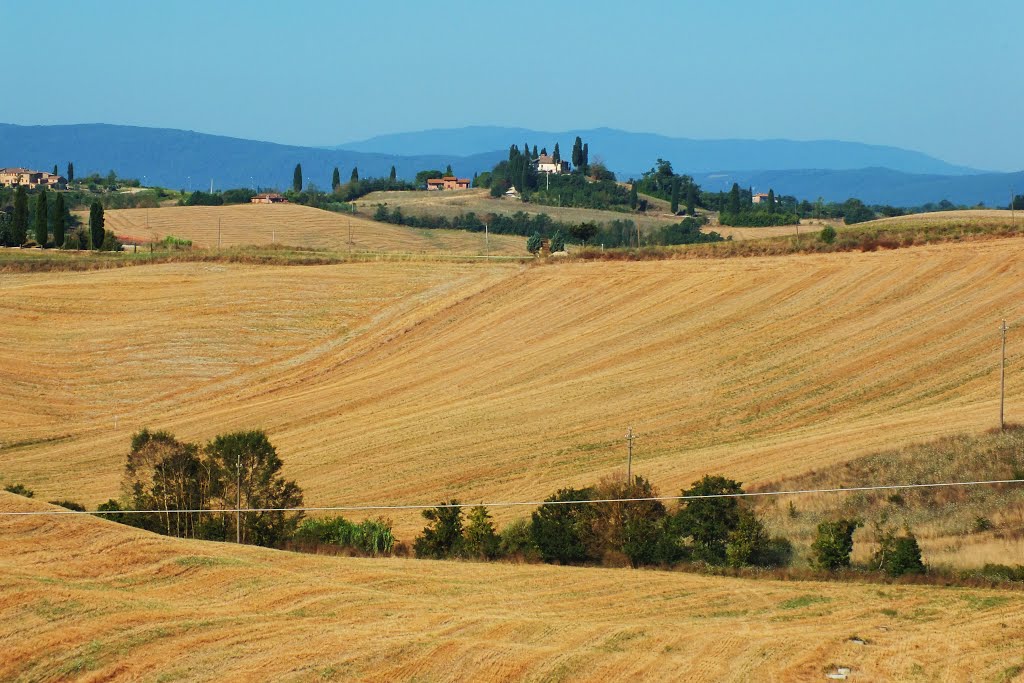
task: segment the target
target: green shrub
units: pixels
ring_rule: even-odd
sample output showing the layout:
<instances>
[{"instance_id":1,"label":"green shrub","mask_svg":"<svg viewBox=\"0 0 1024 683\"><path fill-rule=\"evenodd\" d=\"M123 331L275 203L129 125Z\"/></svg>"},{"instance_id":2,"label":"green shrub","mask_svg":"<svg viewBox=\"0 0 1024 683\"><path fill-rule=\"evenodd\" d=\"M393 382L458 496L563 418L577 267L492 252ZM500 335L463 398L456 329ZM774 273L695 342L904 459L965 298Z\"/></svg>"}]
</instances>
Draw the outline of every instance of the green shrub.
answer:
<instances>
[{"instance_id":1,"label":"green shrub","mask_svg":"<svg viewBox=\"0 0 1024 683\"><path fill-rule=\"evenodd\" d=\"M849 567L853 544L853 535L855 531L861 524L859 520L849 519L834 520L819 523L817 536L811 547L812 553L812 562L816 567L829 571L834 571L844 567Z\"/></svg>"},{"instance_id":2,"label":"green shrub","mask_svg":"<svg viewBox=\"0 0 1024 683\"><path fill-rule=\"evenodd\" d=\"M50 500L48 504L59 506L73 511L82 512L86 511L85 507L75 502L67 500Z\"/></svg>"},{"instance_id":3,"label":"green shrub","mask_svg":"<svg viewBox=\"0 0 1024 683\"><path fill-rule=\"evenodd\" d=\"M538 253L541 247L542 239L541 235L538 232L534 232L527 240L527 251L532 254Z\"/></svg>"},{"instance_id":4,"label":"green shrub","mask_svg":"<svg viewBox=\"0 0 1024 683\"><path fill-rule=\"evenodd\" d=\"M293 535L293 540L299 543L333 545L358 551L370 555L388 554L392 551L395 542L390 521L385 519L369 520L356 524L342 517L330 518L312 518L302 520Z\"/></svg>"},{"instance_id":5,"label":"green shrub","mask_svg":"<svg viewBox=\"0 0 1024 683\"><path fill-rule=\"evenodd\" d=\"M499 553L506 557L513 557L527 561L539 559L539 553L531 535L531 529L530 522L525 519L517 519L505 527L500 534Z\"/></svg>"},{"instance_id":6,"label":"green shrub","mask_svg":"<svg viewBox=\"0 0 1024 683\"><path fill-rule=\"evenodd\" d=\"M826 244L832 244L835 240L837 236L837 232L834 227L830 225L826 225L819 233L819 239Z\"/></svg>"},{"instance_id":7,"label":"green shrub","mask_svg":"<svg viewBox=\"0 0 1024 683\"><path fill-rule=\"evenodd\" d=\"M459 556L462 552L463 541L462 532L462 511L457 500L452 499L449 503L422 511L422 516L430 522L419 537L415 540L414 547L415 553L418 558L442 559Z\"/></svg>"},{"instance_id":8,"label":"green shrub","mask_svg":"<svg viewBox=\"0 0 1024 683\"><path fill-rule=\"evenodd\" d=\"M750 508L740 507L736 528L729 532L725 548L725 555L727 564L732 567L737 567L762 564L768 551L769 537L762 523Z\"/></svg>"},{"instance_id":9,"label":"green shrub","mask_svg":"<svg viewBox=\"0 0 1024 683\"><path fill-rule=\"evenodd\" d=\"M11 493L29 498L34 498L34 492L20 483L16 484L4 486L6 491Z\"/></svg>"},{"instance_id":10,"label":"green shrub","mask_svg":"<svg viewBox=\"0 0 1024 683\"><path fill-rule=\"evenodd\" d=\"M726 564L726 545L730 535L740 524L740 508L738 499L732 495L744 492L740 483L720 476L705 476L690 488L681 492L683 496L699 496L683 501L674 519L674 527L681 536L692 538L692 559L715 564Z\"/></svg>"},{"instance_id":11,"label":"green shrub","mask_svg":"<svg viewBox=\"0 0 1024 683\"><path fill-rule=\"evenodd\" d=\"M465 556L481 560L492 560L498 557L500 548L500 540L494 529L489 512L483 505L472 507L468 516L468 523L464 531L463 550Z\"/></svg>"},{"instance_id":12,"label":"green shrub","mask_svg":"<svg viewBox=\"0 0 1024 683\"><path fill-rule=\"evenodd\" d=\"M546 499L546 503L532 514L531 523L531 536L544 562L570 563L581 562L591 559L588 549L591 532L590 525L594 507L586 503L569 503L564 501L587 500L591 498L592 489L582 489L566 488L558 491L552 496Z\"/></svg>"},{"instance_id":13,"label":"green shrub","mask_svg":"<svg viewBox=\"0 0 1024 683\"><path fill-rule=\"evenodd\" d=\"M912 573L925 573L925 567L922 561L920 549L915 536L908 530L905 536L897 537L890 532L884 533L879 540L879 548L875 555L875 561L877 568L891 576L896 577Z\"/></svg>"}]
</instances>

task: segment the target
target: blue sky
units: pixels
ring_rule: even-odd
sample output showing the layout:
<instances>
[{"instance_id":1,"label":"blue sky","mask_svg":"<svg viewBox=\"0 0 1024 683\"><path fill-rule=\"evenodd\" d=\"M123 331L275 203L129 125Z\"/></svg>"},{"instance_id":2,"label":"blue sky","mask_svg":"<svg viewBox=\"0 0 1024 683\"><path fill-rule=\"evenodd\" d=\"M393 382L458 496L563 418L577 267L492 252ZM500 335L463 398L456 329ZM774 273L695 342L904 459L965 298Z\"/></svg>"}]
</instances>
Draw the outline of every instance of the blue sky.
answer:
<instances>
[{"instance_id":1,"label":"blue sky","mask_svg":"<svg viewBox=\"0 0 1024 683\"><path fill-rule=\"evenodd\" d=\"M38 70L7 65L0 105L0 122L25 124L102 122L185 129L293 144L336 144L389 132L489 124L556 130L604 126L693 138L841 139L917 149L955 163L993 170L1024 170L1024 135L1019 124L1024 102L1018 67L1024 62L1024 1L947 2L943 0L714 2L384 2L74 2L60 0L43 5L5 3L0 22L0 45L21 64L39 58Z\"/></svg>"}]
</instances>

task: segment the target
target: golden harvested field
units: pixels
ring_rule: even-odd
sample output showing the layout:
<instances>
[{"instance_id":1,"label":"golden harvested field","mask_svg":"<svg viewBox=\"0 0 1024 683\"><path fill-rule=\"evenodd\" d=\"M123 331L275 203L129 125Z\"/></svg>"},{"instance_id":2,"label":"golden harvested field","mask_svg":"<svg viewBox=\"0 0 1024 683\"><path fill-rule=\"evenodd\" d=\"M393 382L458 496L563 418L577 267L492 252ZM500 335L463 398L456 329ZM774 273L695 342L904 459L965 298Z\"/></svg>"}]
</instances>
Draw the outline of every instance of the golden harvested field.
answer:
<instances>
[{"instance_id":1,"label":"golden harvested field","mask_svg":"<svg viewBox=\"0 0 1024 683\"><path fill-rule=\"evenodd\" d=\"M215 207L165 207L158 209L130 209L110 210L105 213L106 227L119 235L145 241L158 240L168 235L191 240L196 247L218 247L218 222L220 222L220 246L280 244L336 250L400 252L443 252L465 254L483 254L485 247L483 234L452 230L426 230L397 226L293 204L275 205L244 204ZM527 255L524 237L496 235L490 237L490 253L497 255ZM350 226L352 239L349 243Z\"/></svg>"},{"instance_id":2,"label":"golden harvested field","mask_svg":"<svg viewBox=\"0 0 1024 683\"><path fill-rule=\"evenodd\" d=\"M371 214L375 211L378 204L386 203L390 208L399 207L408 214L452 217L462 213L475 212L479 217L488 214L510 214L520 211L532 215L544 213L555 220L573 223L592 221L599 223L628 219L638 224L642 230L663 226L678 221L666 209L663 213L651 212L647 215L591 209L539 205L513 200L492 198L487 189L472 189L468 190L422 192L418 191L397 191L375 192L367 195L355 202L360 211ZM655 199L661 206L665 203Z\"/></svg>"},{"instance_id":3,"label":"golden harvested field","mask_svg":"<svg viewBox=\"0 0 1024 683\"><path fill-rule=\"evenodd\" d=\"M534 266L401 264L273 268L179 264L103 272L0 275L0 301L11 342L0 345L5 411L0 426L3 482L22 481L45 499L69 498L93 505L116 494L130 433L144 426L171 430L183 439L203 440L236 428L265 428L311 504L430 503L453 497L466 501L540 500L562 486L587 484L624 466L623 432L631 424L638 434L634 468L671 494L705 473L722 473L752 484L793 475L884 448L995 424L998 405L998 320L1005 316L1016 331L1024 319L1024 240L1009 239L872 252L703 261L591 262ZM1020 421L1024 398L1020 340L1012 333L1008 348L1007 415ZM398 537L409 541L423 525L416 512L395 515ZM495 509L499 524L525 512Z\"/></svg>"},{"instance_id":4,"label":"golden harvested field","mask_svg":"<svg viewBox=\"0 0 1024 683\"><path fill-rule=\"evenodd\" d=\"M269 680L282 681L363 680L570 680L819 681L839 666L851 668L851 680L1010 680L1024 664L1018 637L1024 627L1024 596L1016 591L717 578L664 572L523 565L322 557L161 537L86 516L0 518L0 680ZM0 491L0 512L26 508L26 501ZM28 507L42 511L47 505L27 500Z\"/></svg>"},{"instance_id":5,"label":"golden harvested field","mask_svg":"<svg viewBox=\"0 0 1024 683\"><path fill-rule=\"evenodd\" d=\"M857 227L900 228L916 228L930 226L956 225L969 226L974 225L997 226L1021 226L1024 222L1024 212L1012 212L1008 210L985 209L979 210L970 210L944 211L908 215L881 219L864 223L857 224ZM840 226L842 221L837 221Z\"/></svg>"}]
</instances>

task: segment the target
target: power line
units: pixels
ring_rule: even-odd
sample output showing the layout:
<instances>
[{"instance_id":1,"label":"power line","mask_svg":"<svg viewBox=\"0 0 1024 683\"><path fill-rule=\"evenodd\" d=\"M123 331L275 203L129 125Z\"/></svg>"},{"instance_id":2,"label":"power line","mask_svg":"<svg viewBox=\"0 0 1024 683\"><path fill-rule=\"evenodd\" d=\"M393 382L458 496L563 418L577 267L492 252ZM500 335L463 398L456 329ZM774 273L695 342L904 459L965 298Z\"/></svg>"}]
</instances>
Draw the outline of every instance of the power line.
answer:
<instances>
[{"instance_id":1,"label":"power line","mask_svg":"<svg viewBox=\"0 0 1024 683\"><path fill-rule=\"evenodd\" d=\"M392 505L364 505L264 508L241 508L240 512L355 512L415 510L442 508L469 508L482 505L488 508L556 505L698 500L703 499L768 497L794 495L917 489L1015 484L1024 484L1024 479L1004 479L1000 480L987 480L909 484L893 484L869 486L709 494L691 495L545 501L504 501L485 503L398 504ZM237 508L174 510L161 509L143 510L80 511L70 510L22 511L0 511L0 516L92 515L139 514L163 514L234 513L239 512Z\"/></svg>"}]
</instances>

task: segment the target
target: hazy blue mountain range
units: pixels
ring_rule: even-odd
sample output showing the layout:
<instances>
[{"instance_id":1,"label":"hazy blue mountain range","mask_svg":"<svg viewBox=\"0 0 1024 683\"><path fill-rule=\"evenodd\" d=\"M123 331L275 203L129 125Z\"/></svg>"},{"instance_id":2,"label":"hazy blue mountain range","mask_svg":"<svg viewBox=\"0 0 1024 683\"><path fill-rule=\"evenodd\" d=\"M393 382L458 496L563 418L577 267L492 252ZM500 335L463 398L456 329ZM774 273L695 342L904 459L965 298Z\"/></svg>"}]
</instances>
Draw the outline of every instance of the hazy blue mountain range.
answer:
<instances>
[{"instance_id":1,"label":"hazy blue mountain range","mask_svg":"<svg viewBox=\"0 0 1024 683\"><path fill-rule=\"evenodd\" d=\"M921 153L894 147L828 140L814 141L725 139L721 140L696 140L645 133L635 133L606 128L561 132L543 132L520 128L471 126L457 129L439 129L379 136L363 141L339 145L335 149L386 154L447 154L470 155L492 150L508 150L510 145L527 143L551 150L558 141L563 158L569 159L574 140L577 135L589 144L591 162L599 157L622 178L636 176L653 166L658 158L670 160L677 172L692 174L728 169L747 170L843 169L887 168L908 173L954 175L977 173L977 170L953 165Z\"/></svg>"},{"instance_id":2,"label":"hazy blue mountain range","mask_svg":"<svg viewBox=\"0 0 1024 683\"><path fill-rule=\"evenodd\" d=\"M99 124L48 126L20 126L0 123L0 166L23 166L48 170L56 163L63 174L67 161L74 161L77 175L114 170L120 175L172 188L208 189L212 178L216 188L255 186L289 188L295 163L302 163L305 180L325 190L336 165L345 181L355 165L362 177L386 175L394 164L400 178L411 179L420 169L444 169L449 163L460 177L488 170L507 155L508 145L528 143L552 149L556 138L568 158L576 132L563 133L566 138L534 131L485 127L384 136L343 149L290 146L186 131ZM601 129L580 132L590 145L591 159L603 158L623 180L653 166L658 157L670 159L678 172L692 173L707 190L726 189L733 182L808 199L843 200L855 195L866 202L911 206L948 199L956 203L1006 205L1011 188L1024 194L1024 173L985 173L957 167L919 153L894 148L835 142L747 141L693 141ZM388 149L405 150L407 154L389 153Z\"/></svg>"},{"instance_id":3,"label":"hazy blue mountain range","mask_svg":"<svg viewBox=\"0 0 1024 683\"><path fill-rule=\"evenodd\" d=\"M957 176L930 174L910 174L883 168L866 168L851 170L834 170L818 169L723 172L696 174L695 179L702 189L713 191L728 190L734 181L759 193L774 189L776 193L811 200L821 197L827 201L843 201L854 196L869 204L884 204L909 207L947 199L955 204L972 206L980 202L991 207L1005 207L1009 205L1011 188L1018 194L1024 193L1024 172L1006 173L989 173Z\"/></svg>"},{"instance_id":4,"label":"hazy blue mountain range","mask_svg":"<svg viewBox=\"0 0 1024 683\"><path fill-rule=\"evenodd\" d=\"M491 152L462 157L451 154L403 156L283 145L172 129L161 129L103 124L86 124L51 126L21 126L0 123L0 166L22 166L49 171L56 163L63 175L68 161L73 161L79 178L94 171L105 175L111 169L121 177L145 178L146 183L173 188L209 189L211 178L218 189L251 186L285 188L290 186L295 163L302 163L305 181L314 183L321 189L329 188L333 167L338 166L343 180L347 181L353 167L358 166L361 177L387 176L393 164L399 177L411 180L419 170L444 169L449 162L458 174L471 177L475 171L492 168L508 152Z\"/></svg>"}]
</instances>

